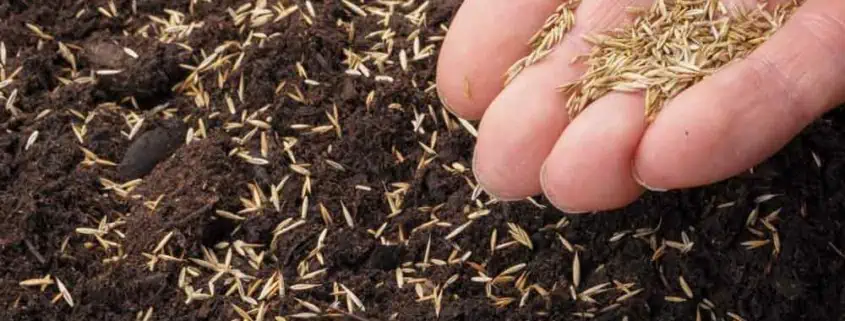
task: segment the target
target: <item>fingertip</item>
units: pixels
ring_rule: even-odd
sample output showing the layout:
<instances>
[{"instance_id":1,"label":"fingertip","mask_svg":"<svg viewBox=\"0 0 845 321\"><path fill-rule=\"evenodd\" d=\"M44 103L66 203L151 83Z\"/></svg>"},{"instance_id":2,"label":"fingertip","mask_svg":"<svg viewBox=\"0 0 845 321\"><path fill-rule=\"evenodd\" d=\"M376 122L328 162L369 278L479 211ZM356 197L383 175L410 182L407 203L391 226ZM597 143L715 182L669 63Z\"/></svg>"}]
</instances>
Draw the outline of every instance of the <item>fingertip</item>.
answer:
<instances>
[{"instance_id":1,"label":"fingertip","mask_svg":"<svg viewBox=\"0 0 845 321\"><path fill-rule=\"evenodd\" d=\"M462 75L458 72L468 67L450 68L444 67L455 63L449 62L450 57L446 54L441 54L438 64L435 89L438 98L444 108L452 114L458 117L469 120L477 120L481 118L490 101L492 100L501 88L493 87L486 92L492 92L492 95L483 95L475 99L461 92L459 88L462 86L467 87L471 90L472 86L469 82L466 74ZM456 79L464 79L468 82L462 85L457 82Z\"/></svg>"},{"instance_id":2,"label":"fingertip","mask_svg":"<svg viewBox=\"0 0 845 321\"><path fill-rule=\"evenodd\" d=\"M596 102L575 118L555 145L543 167L541 180L544 193L555 206L563 210L576 212L610 210L623 207L633 202L643 193L643 189L633 178L632 159L645 126L641 96L625 94L610 94Z\"/></svg>"},{"instance_id":3,"label":"fingertip","mask_svg":"<svg viewBox=\"0 0 845 321\"><path fill-rule=\"evenodd\" d=\"M559 82L557 78L562 74L574 74L573 69L550 74L546 68L533 68L524 70L493 102L480 123L474 155L475 166L483 185L493 194L508 199L521 199L541 193L540 171L544 161L568 123L568 118L564 109L565 98L556 91L555 87Z\"/></svg>"},{"instance_id":4,"label":"fingertip","mask_svg":"<svg viewBox=\"0 0 845 321\"><path fill-rule=\"evenodd\" d=\"M563 212L569 214L584 214L621 208L637 200L644 193L644 188L632 181L619 186L607 186L605 191L598 191L589 186L594 183L574 182L579 179L574 176L582 176L574 171L547 170L546 164L544 164L540 178L542 190L551 205Z\"/></svg>"},{"instance_id":5,"label":"fingertip","mask_svg":"<svg viewBox=\"0 0 845 321\"><path fill-rule=\"evenodd\" d=\"M588 210L583 210L566 207L565 205L561 204L556 200L560 199L551 193L553 193L548 185L547 163L544 163L541 168L540 180L542 189L549 203L557 209L567 214L584 214L592 212Z\"/></svg>"},{"instance_id":6,"label":"fingertip","mask_svg":"<svg viewBox=\"0 0 845 321\"><path fill-rule=\"evenodd\" d=\"M483 110L478 110L473 112L471 108L467 108L455 109L449 102L445 95L441 89L441 84L439 80L440 77L438 75L438 80L435 86L436 95L441 104L448 112L457 117L469 120L476 120L480 119L483 113Z\"/></svg>"},{"instance_id":7,"label":"fingertip","mask_svg":"<svg viewBox=\"0 0 845 321\"><path fill-rule=\"evenodd\" d=\"M498 200L508 202L521 200L532 195L539 193L539 190L535 191L530 185L526 186L524 183L520 184L519 179L511 176L501 174L501 171L497 171L495 164L481 164L477 144L472 159L472 172L477 183L482 186L485 192Z\"/></svg>"},{"instance_id":8,"label":"fingertip","mask_svg":"<svg viewBox=\"0 0 845 321\"><path fill-rule=\"evenodd\" d=\"M690 153L695 153L695 147L708 142L699 137L699 130L688 128L681 124L688 116L677 109L665 108L650 125L644 134L638 147L632 163L633 170L632 175L635 181L646 189L657 192L663 192L672 189L687 188L689 183L689 177L698 175L709 170L709 168L701 167L694 173L683 174L687 171L684 169L690 158ZM698 118L698 122L707 122L709 118ZM707 156L699 155L696 159ZM714 162L708 162L711 166Z\"/></svg>"}]
</instances>

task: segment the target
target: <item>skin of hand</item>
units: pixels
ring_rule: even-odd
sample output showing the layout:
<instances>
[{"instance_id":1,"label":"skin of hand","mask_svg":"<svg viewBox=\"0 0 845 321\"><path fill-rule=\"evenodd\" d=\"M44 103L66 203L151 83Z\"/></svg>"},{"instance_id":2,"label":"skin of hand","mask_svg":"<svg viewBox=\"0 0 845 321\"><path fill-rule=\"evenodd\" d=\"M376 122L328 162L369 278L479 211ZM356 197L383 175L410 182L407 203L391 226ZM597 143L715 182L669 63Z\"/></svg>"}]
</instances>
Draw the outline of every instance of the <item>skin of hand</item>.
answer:
<instances>
[{"instance_id":1,"label":"skin of hand","mask_svg":"<svg viewBox=\"0 0 845 321\"><path fill-rule=\"evenodd\" d=\"M487 192L503 201L519 200L542 193L558 208L570 214L618 209L636 201L646 189L661 191L701 186L729 178L758 164L778 151L805 127L824 113L845 101L845 0L807 0L773 37L744 59L733 62L675 97L647 127L644 115L644 100L641 94L611 93L596 101L571 122L564 107L567 98L555 90L558 86L578 78L587 67L570 63L573 57L590 52L581 35L607 30L631 21L624 9L631 6L649 6L652 0L584 0L575 12L575 25L551 54L523 71L505 88L503 75L513 63L530 52L528 41L561 2L557 0L465 0L452 22L438 58L437 83L438 94L446 108L462 118L481 121L473 161L473 173ZM756 0L725 0L727 5L755 6Z\"/></svg>"}]
</instances>

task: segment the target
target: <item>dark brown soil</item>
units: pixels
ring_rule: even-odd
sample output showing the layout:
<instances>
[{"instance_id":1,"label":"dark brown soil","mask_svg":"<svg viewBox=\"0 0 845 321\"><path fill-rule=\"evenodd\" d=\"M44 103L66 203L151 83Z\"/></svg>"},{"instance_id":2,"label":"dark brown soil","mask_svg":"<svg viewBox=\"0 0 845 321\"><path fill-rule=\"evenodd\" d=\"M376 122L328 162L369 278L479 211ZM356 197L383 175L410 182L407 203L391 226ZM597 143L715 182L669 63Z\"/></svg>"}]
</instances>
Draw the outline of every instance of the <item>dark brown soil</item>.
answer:
<instances>
[{"instance_id":1,"label":"dark brown soil","mask_svg":"<svg viewBox=\"0 0 845 321\"><path fill-rule=\"evenodd\" d=\"M413 41L406 40L417 28L406 16L420 5L396 6L388 25L396 34L390 63L365 62L371 77L346 75L345 52L386 51L370 33L384 29L377 14L360 17L339 1L313 1L313 18L305 1L281 1L301 9L286 18L257 27L235 27L231 13L249 1L207 1L115 0L118 15L110 18L97 10L111 11L108 1L15 1L0 3L0 38L8 53L3 78L22 68L11 83L0 90L2 107L15 92L14 110L0 109L0 320L230 320L243 318L234 307L246 311L252 319L289 320L310 315L355 320L573 320L587 317L602 320L695 320L698 312L703 320L844 320L845 284L841 249L845 248L845 114L835 110L817 122L770 160L745 175L705 188L649 195L626 209L598 215L570 216L526 202L507 204L491 202L485 194L473 201L472 173L458 170L470 164L473 139L452 116L446 119L433 91L435 52L401 70L397 52L404 48L413 57ZM460 1L431 0L420 34L421 46L436 45ZM491 253L491 232L496 230L498 246L512 241L508 223L516 223L531 238L531 248L515 243ZM188 36L161 39L164 29L150 15L183 26L200 22ZM60 298L58 285L24 286L19 282L48 276L65 284L75 306ZM221 49L218 57L228 56L192 81L193 70L228 40L235 44ZM277 282L279 272L285 280L286 295L259 299L265 284ZM580 266L579 299L572 298L574 256L560 239L571 242ZM206 252L232 265L220 275L195 260L211 260ZM446 237L480 209L490 210L453 238ZM686 253L667 245L655 255L663 241L682 242L685 234L692 246ZM216 294L206 299L190 299L186 287L208 294L212 282ZM421 148L437 130L436 157ZM386 193L401 198L401 213L393 214ZM42 41L24 24L31 23L55 39ZM307 85L295 67L298 62L319 85ZM128 119L145 118L131 141ZM242 296L236 287L233 268L244 274ZM743 245L752 240L773 240L751 251ZM525 265L509 279L498 274L519 264ZM583 292L607 281L609 286L585 298ZM74 54L73 65L60 52L59 41ZM423 115L423 133L414 131L415 114ZM286 177L275 206L270 193ZM287 220L296 227L279 234L276 227ZM483 275L498 279L486 294ZM355 22L354 37L337 21ZM309 173L293 171L291 154ZM330 126L336 105L340 135ZM693 298L688 298L678 279L688 283ZM374 75L393 76L394 82L376 81ZM82 143L73 132L85 124ZM27 141L35 130L40 134L27 150ZM86 231L102 227L101 240ZM260 256L260 266L250 266L251 255ZM261 132L265 135L267 155L262 155ZM367 310L357 307L346 286ZM138 54L137 60L123 50L126 46ZM403 270L402 287L398 285L397 269ZM170 237L157 253L155 249L164 237ZM96 154L96 163L80 147ZM169 17L165 9L184 13ZM306 196L305 219L299 224ZM305 283L319 286L298 291ZM293 98L300 89L303 103ZM240 67L232 70L242 51ZM237 110L232 115L226 97ZM137 177L144 181L122 185Z\"/></svg>"}]
</instances>

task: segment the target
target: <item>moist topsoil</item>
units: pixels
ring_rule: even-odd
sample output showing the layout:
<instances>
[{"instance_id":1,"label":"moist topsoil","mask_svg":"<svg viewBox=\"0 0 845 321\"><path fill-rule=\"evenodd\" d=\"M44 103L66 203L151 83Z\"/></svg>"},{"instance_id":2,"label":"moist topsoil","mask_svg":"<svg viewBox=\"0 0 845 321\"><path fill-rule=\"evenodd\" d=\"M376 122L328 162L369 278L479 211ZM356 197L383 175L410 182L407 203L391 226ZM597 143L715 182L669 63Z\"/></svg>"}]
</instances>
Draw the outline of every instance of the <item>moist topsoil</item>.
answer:
<instances>
[{"instance_id":1,"label":"moist topsoil","mask_svg":"<svg viewBox=\"0 0 845 321\"><path fill-rule=\"evenodd\" d=\"M845 203L845 115L837 109L822 117L767 162L733 179L703 188L650 194L625 209L592 215L566 216L541 199L503 204L477 190L469 167L474 139L466 125L444 113L433 88L437 48L460 1L435 0L390 6L374 3L361 14L342 1L280 1L255 10L263 1L11 1L0 3L0 39L6 52L2 68L4 80L20 69L11 82L0 85L0 193L0 320L293 320L303 318L361 320L749 320L841 320L845 300L843 210ZM20 283L43 277L43 287ZM368 59L350 63L349 52ZM275 19L296 5L287 18ZM389 58L368 52L389 52Z\"/></svg>"}]
</instances>

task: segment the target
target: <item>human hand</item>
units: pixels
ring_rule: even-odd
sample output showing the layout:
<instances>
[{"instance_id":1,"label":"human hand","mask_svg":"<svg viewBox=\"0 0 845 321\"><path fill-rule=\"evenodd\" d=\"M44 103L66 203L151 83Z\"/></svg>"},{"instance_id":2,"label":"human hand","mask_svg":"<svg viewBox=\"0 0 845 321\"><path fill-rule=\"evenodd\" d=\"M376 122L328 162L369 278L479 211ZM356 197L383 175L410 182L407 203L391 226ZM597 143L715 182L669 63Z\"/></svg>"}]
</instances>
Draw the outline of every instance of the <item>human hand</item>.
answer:
<instances>
[{"instance_id":1,"label":"human hand","mask_svg":"<svg viewBox=\"0 0 845 321\"><path fill-rule=\"evenodd\" d=\"M441 49L437 78L438 94L452 112L465 119L481 119L472 170L486 191L502 200L517 200L543 192L555 206L566 212L575 213L616 209L635 201L648 185L653 190L679 189L709 184L731 177L761 162L776 152L813 120L845 100L845 0L807 0L775 35L745 58L730 64L675 97L651 123L645 121L643 95L631 93L611 93L597 100L570 122L565 106L568 98L555 89L559 86L578 79L586 68L583 64L570 64L572 58L589 52L590 47L582 35L608 30L630 21L625 11L630 6L650 7L652 0L584 0L575 12L575 25L553 52L537 63L525 69L505 87L503 76L512 64L529 53L528 41L562 0L465 0L452 24ZM753 6L756 0L725 0L727 5Z\"/></svg>"}]
</instances>

